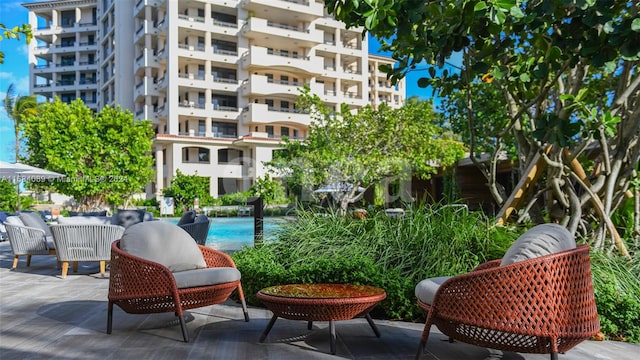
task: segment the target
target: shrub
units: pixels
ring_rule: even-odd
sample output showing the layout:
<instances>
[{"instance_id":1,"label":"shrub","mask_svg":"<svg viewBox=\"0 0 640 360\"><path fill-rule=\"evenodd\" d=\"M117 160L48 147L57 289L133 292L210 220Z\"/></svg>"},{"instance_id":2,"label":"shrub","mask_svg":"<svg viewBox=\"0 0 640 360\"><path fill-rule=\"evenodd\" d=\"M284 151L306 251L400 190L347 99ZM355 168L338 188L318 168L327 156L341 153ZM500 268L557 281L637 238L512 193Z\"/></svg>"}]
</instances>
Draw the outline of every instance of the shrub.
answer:
<instances>
[{"instance_id":1,"label":"shrub","mask_svg":"<svg viewBox=\"0 0 640 360\"><path fill-rule=\"evenodd\" d=\"M618 256L595 252L591 253L594 288L599 317L602 332L612 339L640 343L640 256L636 255L632 261Z\"/></svg>"},{"instance_id":2,"label":"shrub","mask_svg":"<svg viewBox=\"0 0 640 360\"><path fill-rule=\"evenodd\" d=\"M420 319L424 314L417 308L414 292L415 285L424 278L468 272L480 263L489 260L486 254L501 256L517 234L512 230L488 227L488 219L479 213L470 213L446 207L416 209L400 220L389 217L382 212L370 212L366 219L359 220L335 214L320 213L313 211L300 211L295 221L285 223L275 242L266 244L259 248L246 248L232 255L242 274L252 274L243 278L243 285L251 302L255 301L255 293L263 287L279 284L300 282L315 283L328 282L337 283L344 282L377 286L386 289L387 299L380 304L385 317L396 319ZM492 240L492 234L497 234L498 242Z\"/></svg>"},{"instance_id":3,"label":"shrub","mask_svg":"<svg viewBox=\"0 0 640 360\"><path fill-rule=\"evenodd\" d=\"M258 248L246 248L232 255L243 276L243 285L249 304L259 305L255 295L262 288L273 285L292 283L351 283L377 286L386 290L388 296L376 309L373 316L416 321L424 321L424 312L417 307L414 293L415 285L423 278L466 273L482 262L502 257L506 250L525 229L517 227L496 227L482 214L457 210L447 207L434 207L414 210L401 219L393 219L380 212L370 211L365 220L312 211L299 211L295 221L285 223L275 242L267 243ZM602 331L613 339L640 342L640 255L636 254L633 261L595 251L592 255L593 282Z\"/></svg>"}]
</instances>

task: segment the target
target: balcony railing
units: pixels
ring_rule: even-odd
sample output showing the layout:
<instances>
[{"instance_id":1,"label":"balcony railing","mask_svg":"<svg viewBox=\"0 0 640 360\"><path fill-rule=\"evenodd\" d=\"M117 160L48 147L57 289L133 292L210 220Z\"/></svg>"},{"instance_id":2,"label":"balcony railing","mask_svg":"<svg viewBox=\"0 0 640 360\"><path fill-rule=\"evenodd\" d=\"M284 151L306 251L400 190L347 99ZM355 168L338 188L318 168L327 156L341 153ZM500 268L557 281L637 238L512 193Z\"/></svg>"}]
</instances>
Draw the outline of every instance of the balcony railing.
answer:
<instances>
[{"instance_id":1,"label":"balcony railing","mask_svg":"<svg viewBox=\"0 0 640 360\"><path fill-rule=\"evenodd\" d=\"M222 27L235 28L237 28L237 24L223 21L215 19L213 19L212 22L214 25Z\"/></svg>"},{"instance_id":2,"label":"balcony railing","mask_svg":"<svg viewBox=\"0 0 640 360\"><path fill-rule=\"evenodd\" d=\"M196 16L194 17L182 14L181 14L177 17L180 19L189 21L193 21L203 23L205 22L205 18Z\"/></svg>"},{"instance_id":3,"label":"balcony railing","mask_svg":"<svg viewBox=\"0 0 640 360\"><path fill-rule=\"evenodd\" d=\"M215 82L224 83L237 84L238 81L236 79L230 78L226 78L214 77L213 80Z\"/></svg>"},{"instance_id":4,"label":"balcony railing","mask_svg":"<svg viewBox=\"0 0 640 360\"><path fill-rule=\"evenodd\" d=\"M213 109L219 111L225 111L234 112L238 111L238 107L230 106L223 106L215 104L211 104L213 105Z\"/></svg>"},{"instance_id":5,"label":"balcony railing","mask_svg":"<svg viewBox=\"0 0 640 360\"><path fill-rule=\"evenodd\" d=\"M238 54L238 52L233 50L226 50L218 49L214 48L213 53L216 54L224 55L237 56Z\"/></svg>"},{"instance_id":6,"label":"balcony railing","mask_svg":"<svg viewBox=\"0 0 640 360\"><path fill-rule=\"evenodd\" d=\"M309 29L301 29L298 27L290 25L268 21L267 22L267 26L294 31L298 32L309 33Z\"/></svg>"},{"instance_id":7,"label":"balcony railing","mask_svg":"<svg viewBox=\"0 0 640 360\"><path fill-rule=\"evenodd\" d=\"M310 60L310 57L308 57L302 56L298 54L294 54L279 52L274 51L276 50L271 49L267 49L267 54L272 55L274 55L283 57L297 59L306 60Z\"/></svg>"},{"instance_id":8,"label":"balcony railing","mask_svg":"<svg viewBox=\"0 0 640 360\"><path fill-rule=\"evenodd\" d=\"M310 112L309 111L304 109L288 108L278 107L272 106L268 106L268 110L271 111L290 113L307 114Z\"/></svg>"}]
</instances>

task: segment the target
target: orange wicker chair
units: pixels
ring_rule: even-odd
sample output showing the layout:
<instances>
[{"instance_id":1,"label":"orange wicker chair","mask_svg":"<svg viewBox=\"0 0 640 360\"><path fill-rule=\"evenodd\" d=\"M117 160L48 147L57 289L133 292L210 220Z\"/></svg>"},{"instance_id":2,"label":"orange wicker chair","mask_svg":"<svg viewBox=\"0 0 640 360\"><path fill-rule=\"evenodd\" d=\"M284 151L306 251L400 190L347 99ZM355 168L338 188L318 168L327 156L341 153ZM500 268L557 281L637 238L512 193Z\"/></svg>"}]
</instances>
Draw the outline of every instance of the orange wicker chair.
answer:
<instances>
[{"instance_id":1,"label":"orange wicker chair","mask_svg":"<svg viewBox=\"0 0 640 360\"><path fill-rule=\"evenodd\" d=\"M427 343L431 325L435 324L439 330L453 340L500 350L527 353L549 353L552 359L557 359L558 352L564 352L597 333L600 329L591 276L589 249L586 244L574 248L501 266L501 260L494 260L481 265L469 273L445 279L436 291L431 304L418 300L418 305L428 313L416 359L421 358Z\"/></svg>"},{"instance_id":2,"label":"orange wicker chair","mask_svg":"<svg viewBox=\"0 0 640 360\"><path fill-rule=\"evenodd\" d=\"M184 287L179 287L180 280L176 280L180 273L172 272L168 267L156 262L133 255L121 249L121 239L113 243L111 249L110 278L108 297L108 308L107 333L112 334L113 305L117 305L128 314L143 314L173 312L179 317L182 333L185 342L189 342L188 333L183 315L185 310L221 303L227 300L236 288L241 302L245 321L250 321L240 281L238 280L209 285ZM181 230L193 246L197 246L202 253L207 269L216 268L235 268L234 262L227 254L214 249L196 244L185 231ZM195 273L200 270L190 270Z\"/></svg>"}]
</instances>

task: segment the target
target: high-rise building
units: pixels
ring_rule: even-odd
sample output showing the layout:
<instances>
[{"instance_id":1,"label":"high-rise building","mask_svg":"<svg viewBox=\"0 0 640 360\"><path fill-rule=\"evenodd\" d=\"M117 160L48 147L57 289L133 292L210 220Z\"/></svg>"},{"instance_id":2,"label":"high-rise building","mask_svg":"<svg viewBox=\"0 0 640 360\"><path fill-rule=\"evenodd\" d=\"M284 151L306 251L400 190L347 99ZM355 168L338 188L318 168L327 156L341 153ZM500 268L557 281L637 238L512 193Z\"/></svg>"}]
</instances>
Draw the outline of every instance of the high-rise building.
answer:
<instances>
[{"instance_id":1,"label":"high-rise building","mask_svg":"<svg viewBox=\"0 0 640 360\"><path fill-rule=\"evenodd\" d=\"M147 190L148 195L159 195L178 171L210 178L210 192L214 197L248 189L255 180L265 174L264 162L271 160L283 137L305 139L311 117L295 107L299 89L306 85L331 107L338 108L343 102L354 109L370 104L375 107L384 102L393 107L400 107L405 101L404 81L393 86L378 69L381 64L394 64L392 59L368 54L368 42L358 27L349 29L326 13L323 1L287 0L61 0L25 4L34 35L30 48L30 93L50 99L56 96L66 102L80 97L89 107L97 110L106 105L118 105L133 112L136 119L147 119L152 122L156 133L153 144L156 178Z\"/></svg>"}]
</instances>

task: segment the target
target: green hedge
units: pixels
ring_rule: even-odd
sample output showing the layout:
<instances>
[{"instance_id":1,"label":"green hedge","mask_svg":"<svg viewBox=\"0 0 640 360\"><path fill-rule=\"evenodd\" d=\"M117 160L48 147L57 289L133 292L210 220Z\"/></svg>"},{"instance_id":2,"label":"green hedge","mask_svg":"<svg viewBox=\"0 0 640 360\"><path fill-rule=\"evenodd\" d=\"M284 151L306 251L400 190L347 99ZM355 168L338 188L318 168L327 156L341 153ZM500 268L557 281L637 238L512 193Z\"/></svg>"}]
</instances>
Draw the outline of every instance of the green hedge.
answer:
<instances>
[{"instance_id":1,"label":"green hedge","mask_svg":"<svg viewBox=\"0 0 640 360\"><path fill-rule=\"evenodd\" d=\"M431 207L409 212L403 219L393 219L380 212L370 212L365 220L344 216L306 211L299 212L296 220L286 223L278 234L275 242L267 243L258 248L246 248L231 255L243 276L242 283L248 303L260 306L255 294L262 288L273 285L293 283L350 283L377 286L386 290L387 298L372 313L375 317L413 321L424 321L424 312L417 307L414 293L415 285L424 278L461 274L469 271L482 262L502 257L506 250L526 228L493 226L493 221L481 214L448 207ZM637 256L633 262L610 255L595 253L592 257L595 295L603 333L614 339L640 342L640 261Z\"/></svg>"}]
</instances>

